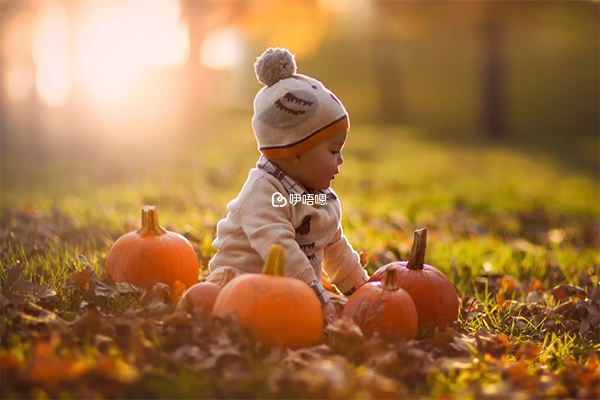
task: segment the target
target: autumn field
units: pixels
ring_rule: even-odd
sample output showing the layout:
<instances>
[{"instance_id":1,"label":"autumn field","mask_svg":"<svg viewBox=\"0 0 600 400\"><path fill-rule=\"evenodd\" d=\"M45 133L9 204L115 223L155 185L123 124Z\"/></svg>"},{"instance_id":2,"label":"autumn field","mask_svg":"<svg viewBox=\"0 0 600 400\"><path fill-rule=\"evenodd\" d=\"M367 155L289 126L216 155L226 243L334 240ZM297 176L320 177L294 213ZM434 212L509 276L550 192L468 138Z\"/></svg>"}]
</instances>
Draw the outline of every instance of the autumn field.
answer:
<instances>
[{"instance_id":1,"label":"autumn field","mask_svg":"<svg viewBox=\"0 0 600 400\"><path fill-rule=\"evenodd\" d=\"M108 253L116 238L139 227L142 206L156 205L161 225L184 236L191 242L202 267L200 279L206 275L217 221L225 216L227 202L235 196L258 155L246 115L227 118L186 145L134 155L115 152L94 158L57 151L42 159L6 157L2 159L1 230L1 398L557 398L598 398L600 385L599 190L597 178L597 138L584 137L558 146L562 152L542 151L523 142L451 142L412 128L355 123L344 151L345 162L333 185L343 204L343 229L353 247L363 255L369 273L392 261L408 259L415 229L428 228L426 262L439 268L455 286L460 302L459 321L445 330L423 331L412 341L367 336L348 319L328 327L320 345L295 351L262 345L231 319L211 317L197 309L175 312L176 295L165 288L145 292L134 287L115 284L104 272Z\"/></svg>"}]
</instances>

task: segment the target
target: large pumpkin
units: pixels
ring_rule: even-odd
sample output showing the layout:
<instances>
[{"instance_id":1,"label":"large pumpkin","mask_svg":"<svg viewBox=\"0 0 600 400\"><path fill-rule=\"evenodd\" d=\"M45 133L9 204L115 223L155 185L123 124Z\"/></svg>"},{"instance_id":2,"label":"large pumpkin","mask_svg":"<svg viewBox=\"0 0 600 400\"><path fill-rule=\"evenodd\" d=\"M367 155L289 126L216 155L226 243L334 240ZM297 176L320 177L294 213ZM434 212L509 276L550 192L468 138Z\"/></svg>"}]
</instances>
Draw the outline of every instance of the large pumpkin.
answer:
<instances>
[{"instance_id":1,"label":"large pumpkin","mask_svg":"<svg viewBox=\"0 0 600 400\"><path fill-rule=\"evenodd\" d=\"M187 239L180 234L168 231L159 225L157 213L155 206L147 206L142 209L142 226L139 230L128 233L122 236L115 242L110 251L106 263L106 272L117 282L128 282L133 285L149 289L153 287L156 283L161 282L171 286L178 280L189 287L198 282L199 265L195 251Z\"/></svg>"},{"instance_id":2,"label":"large pumpkin","mask_svg":"<svg viewBox=\"0 0 600 400\"><path fill-rule=\"evenodd\" d=\"M459 301L454 286L446 276L436 268L424 263L427 238L427 229L423 228L414 232L414 240L409 261L396 261L381 267L371 277L370 281L381 281L390 267L394 268L396 272L396 279L398 286L410 294L416 306L420 326L426 326L431 325L439 327L443 327L457 320L459 309Z\"/></svg>"},{"instance_id":3,"label":"large pumpkin","mask_svg":"<svg viewBox=\"0 0 600 400\"><path fill-rule=\"evenodd\" d=\"M416 336L418 328L418 317L414 302L408 293L397 286L394 266L389 266L386 271L383 282L369 282L359 288L349 299L341 315L349 317L366 333L372 333L377 332L386 337L392 336L398 333L403 333L406 338L410 340Z\"/></svg>"},{"instance_id":4,"label":"large pumpkin","mask_svg":"<svg viewBox=\"0 0 600 400\"><path fill-rule=\"evenodd\" d=\"M201 308L208 313L212 314L215 302L218 296L225 285L235 277L235 273L231 270L225 269L223 278L219 283L207 282L199 282L187 289L177 307L179 309L183 309L189 311L195 307Z\"/></svg>"},{"instance_id":5,"label":"large pumpkin","mask_svg":"<svg viewBox=\"0 0 600 400\"><path fill-rule=\"evenodd\" d=\"M266 262L262 274L245 274L237 277L223 288L218 297L213 309L213 315L219 317L233 315L240 325L251 330L265 343L278 345L294 349L314 345L321 340L323 326L321 305L315 294L306 283L294 278L284 276L284 248L279 245L272 245Z\"/></svg>"}]
</instances>

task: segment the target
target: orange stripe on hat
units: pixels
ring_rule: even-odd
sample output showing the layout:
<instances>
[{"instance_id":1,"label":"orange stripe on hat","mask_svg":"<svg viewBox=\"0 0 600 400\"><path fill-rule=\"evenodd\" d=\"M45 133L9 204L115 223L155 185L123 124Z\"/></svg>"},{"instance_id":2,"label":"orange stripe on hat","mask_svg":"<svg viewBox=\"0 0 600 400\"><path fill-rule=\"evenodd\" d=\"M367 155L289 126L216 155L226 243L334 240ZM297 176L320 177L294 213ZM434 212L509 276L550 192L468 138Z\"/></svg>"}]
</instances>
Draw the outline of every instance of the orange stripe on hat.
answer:
<instances>
[{"instance_id":1,"label":"orange stripe on hat","mask_svg":"<svg viewBox=\"0 0 600 400\"><path fill-rule=\"evenodd\" d=\"M259 149L263 155L269 159L287 159L295 157L307 151L313 147L338 134L347 130L349 126L347 114L328 125L318 130L307 137L295 143L283 146L263 147Z\"/></svg>"}]
</instances>

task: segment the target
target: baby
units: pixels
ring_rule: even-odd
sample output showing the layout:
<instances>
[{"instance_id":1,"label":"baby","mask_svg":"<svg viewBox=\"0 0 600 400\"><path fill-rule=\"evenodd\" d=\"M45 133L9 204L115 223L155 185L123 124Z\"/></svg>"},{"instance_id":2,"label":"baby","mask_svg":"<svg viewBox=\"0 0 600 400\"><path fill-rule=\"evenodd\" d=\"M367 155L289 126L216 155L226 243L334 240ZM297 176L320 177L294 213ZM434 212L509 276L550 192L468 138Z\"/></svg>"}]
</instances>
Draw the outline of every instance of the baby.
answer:
<instances>
[{"instance_id":1,"label":"baby","mask_svg":"<svg viewBox=\"0 0 600 400\"><path fill-rule=\"evenodd\" d=\"M359 255L352 248L343 234L341 224L341 207L337 194L329 187L344 160L342 154L349 126L349 120L346 110L338 99L316 79L296 73L296 64L293 56L287 49L269 48L257 60L254 67L259 82L265 85L255 97L252 125L261 155L255 168L251 169L239 195L228 204L229 214L217 224L217 237L212 244L218 251L209 263L210 273L206 280L210 282L220 282L226 269L233 270L236 274L261 272L272 244L281 244L285 250L285 273L304 282L312 288L322 304L324 323L331 323L339 317L320 280L323 269L341 292L348 296L369 279L361 265Z\"/></svg>"}]
</instances>

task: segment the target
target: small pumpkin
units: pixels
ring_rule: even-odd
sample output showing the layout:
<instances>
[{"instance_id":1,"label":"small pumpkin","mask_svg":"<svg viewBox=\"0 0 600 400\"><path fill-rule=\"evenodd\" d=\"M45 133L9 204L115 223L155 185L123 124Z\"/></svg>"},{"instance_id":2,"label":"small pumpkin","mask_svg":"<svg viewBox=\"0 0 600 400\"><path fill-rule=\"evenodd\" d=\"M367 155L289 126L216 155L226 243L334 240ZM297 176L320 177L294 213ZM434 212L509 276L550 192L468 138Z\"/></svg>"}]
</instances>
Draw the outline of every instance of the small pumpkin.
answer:
<instances>
[{"instance_id":1,"label":"small pumpkin","mask_svg":"<svg viewBox=\"0 0 600 400\"><path fill-rule=\"evenodd\" d=\"M199 265L195 251L187 239L178 233L168 231L160 226L155 206L147 206L142 209L142 226L139 230L130 232L122 236L115 242L110 251L106 263L106 272L117 282L127 282L143 288L151 289L158 281L171 286L179 279L187 288L198 282Z\"/></svg>"},{"instance_id":2,"label":"small pumpkin","mask_svg":"<svg viewBox=\"0 0 600 400\"><path fill-rule=\"evenodd\" d=\"M207 282L200 282L195 284L186 291L180 301L177 308L189 311L195 307L201 308L208 313L212 314L216 300L223 287L236 276L234 272L225 268L223 278L219 283Z\"/></svg>"},{"instance_id":3,"label":"small pumpkin","mask_svg":"<svg viewBox=\"0 0 600 400\"><path fill-rule=\"evenodd\" d=\"M424 263L427 238L427 229L423 228L414 232L414 240L409 261L396 261L381 267L371 277L370 281L382 281L390 266L395 269L397 285L410 294L416 307L420 326L432 325L442 328L458 319L459 301L453 284L443 273L433 266Z\"/></svg>"},{"instance_id":4,"label":"small pumpkin","mask_svg":"<svg viewBox=\"0 0 600 400\"><path fill-rule=\"evenodd\" d=\"M273 344L294 349L313 345L321 340L323 326L321 305L314 292L303 282L297 279L284 276L284 248L279 245L272 245L268 257L261 274L245 274L237 277L221 290L213 309L213 315L219 317L233 315L240 325L253 331L264 344Z\"/></svg>"},{"instance_id":5,"label":"small pumpkin","mask_svg":"<svg viewBox=\"0 0 600 400\"><path fill-rule=\"evenodd\" d=\"M416 336L418 328L418 319L416 307L410 295L404 290L399 288L396 282L395 267L389 266L386 270L383 282L370 282L363 285L350 297L344 308L342 315L351 318L366 333L371 334L376 332L385 337L393 336L398 333L402 333L409 340Z\"/></svg>"}]
</instances>

